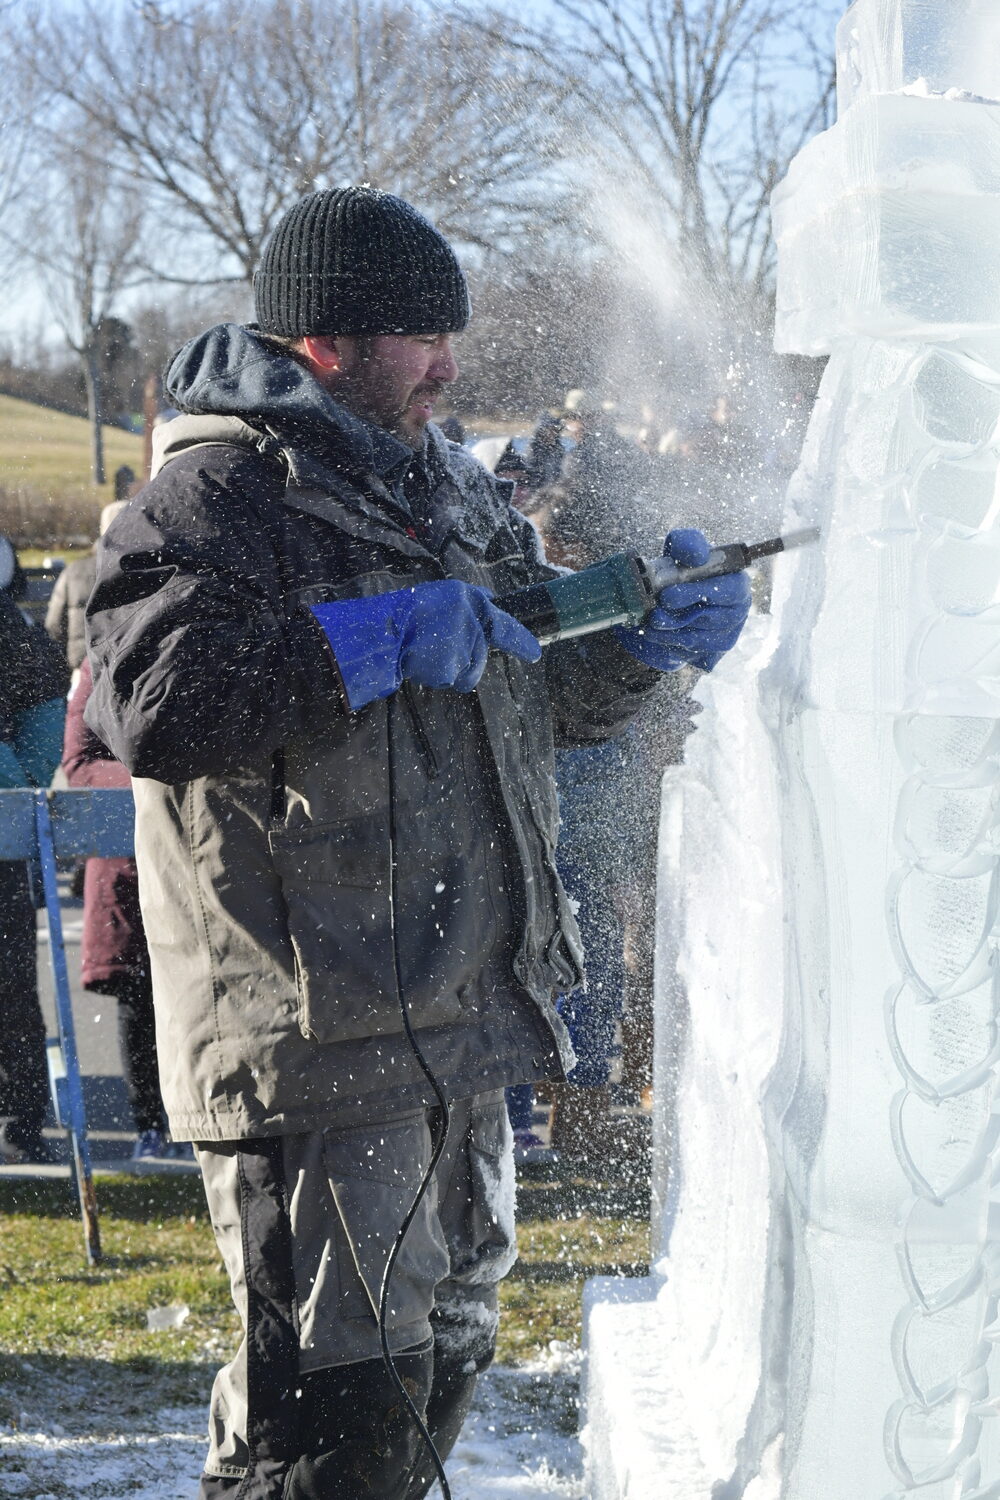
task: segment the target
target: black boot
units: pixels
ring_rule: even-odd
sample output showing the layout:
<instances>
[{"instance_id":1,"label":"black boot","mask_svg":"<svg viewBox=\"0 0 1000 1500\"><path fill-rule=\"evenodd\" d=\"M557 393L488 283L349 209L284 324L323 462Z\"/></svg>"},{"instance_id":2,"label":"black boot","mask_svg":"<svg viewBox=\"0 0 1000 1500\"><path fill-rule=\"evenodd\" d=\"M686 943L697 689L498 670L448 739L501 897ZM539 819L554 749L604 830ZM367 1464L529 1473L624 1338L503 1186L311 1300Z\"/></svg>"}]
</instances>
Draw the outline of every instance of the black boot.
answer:
<instances>
[{"instance_id":1,"label":"black boot","mask_svg":"<svg viewBox=\"0 0 1000 1500\"><path fill-rule=\"evenodd\" d=\"M450 1455L471 1407L478 1377L477 1371L467 1372L465 1366L448 1365L438 1354L430 1398L428 1402L426 1422L442 1462ZM424 1445L420 1449L401 1495L402 1500L421 1500L433 1486L438 1474Z\"/></svg>"},{"instance_id":2,"label":"black boot","mask_svg":"<svg viewBox=\"0 0 1000 1500\"><path fill-rule=\"evenodd\" d=\"M380 1359L326 1369L303 1376L300 1418L301 1456L292 1467L282 1500L400 1500L423 1443L408 1409ZM396 1369L418 1411L425 1413L433 1369L433 1350L399 1355L395 1359Z\"/></svg>"}]
</instances>

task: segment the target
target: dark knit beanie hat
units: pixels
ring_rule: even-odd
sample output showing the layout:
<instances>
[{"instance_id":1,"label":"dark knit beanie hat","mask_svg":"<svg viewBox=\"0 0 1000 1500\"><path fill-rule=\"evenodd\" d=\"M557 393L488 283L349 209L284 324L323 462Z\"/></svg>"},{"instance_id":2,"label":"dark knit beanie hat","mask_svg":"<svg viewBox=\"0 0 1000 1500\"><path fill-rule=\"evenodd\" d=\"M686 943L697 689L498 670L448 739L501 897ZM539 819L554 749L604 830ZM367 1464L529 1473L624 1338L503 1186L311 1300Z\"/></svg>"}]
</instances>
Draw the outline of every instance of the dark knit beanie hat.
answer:
<instances>
[{"instance_id":1,"label":"dark knit beanie hat","mask_svg":"<svg viewBox=\"0 0 1000 1500\"><path fill-rule=\"evenodd\" d=\"M311 193L294 205L274 228L254 277L256 319L262 331L282 336L447 333L465 328L471 309L465 279L451 246L426 218L402 199L376 189L355 186Z\"/></svg>"}]
</instances>

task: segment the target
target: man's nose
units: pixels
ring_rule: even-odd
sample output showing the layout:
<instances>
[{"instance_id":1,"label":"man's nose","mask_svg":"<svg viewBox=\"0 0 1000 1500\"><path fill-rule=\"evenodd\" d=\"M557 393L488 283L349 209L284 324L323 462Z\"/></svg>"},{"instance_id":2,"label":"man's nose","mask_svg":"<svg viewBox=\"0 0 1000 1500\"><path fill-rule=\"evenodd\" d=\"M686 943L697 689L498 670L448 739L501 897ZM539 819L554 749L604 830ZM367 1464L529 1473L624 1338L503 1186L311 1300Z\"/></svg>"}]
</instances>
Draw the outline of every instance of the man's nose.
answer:
<instances>
[{"instance_id":1,"label":"man's nose","mask_svg":"<svg viewBox=\"0 0 1000 1500\"><path fill-rule=\"evenodd\" d=\"M428 375L437 380L447 383L455 380L459 372L457 362L449 338L445 337L435 353L435 357L428 371Z\"/></svg>"}]
</instances>

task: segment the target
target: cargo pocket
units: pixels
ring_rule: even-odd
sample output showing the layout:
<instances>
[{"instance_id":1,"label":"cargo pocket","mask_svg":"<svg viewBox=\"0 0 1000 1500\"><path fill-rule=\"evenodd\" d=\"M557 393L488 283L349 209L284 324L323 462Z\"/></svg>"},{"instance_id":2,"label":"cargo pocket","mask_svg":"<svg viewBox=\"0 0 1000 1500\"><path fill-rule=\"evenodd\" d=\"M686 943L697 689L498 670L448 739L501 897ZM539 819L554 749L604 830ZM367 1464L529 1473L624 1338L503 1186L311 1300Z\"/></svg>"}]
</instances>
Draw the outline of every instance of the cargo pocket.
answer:
<instances>
[{"instance_id":1,"label":"cargo pocket","mask_svg":"<svg viewBox=\"0 0 1000 1500\"><path fill-rule=\"evenodd\" d=\"M273 828L268 833L273 864L282 886L298 987L300 1028L306 1037L326 1044L403 1029L395 991L392 945L388 832L380 822L368 816L347 822Z\"/></svg>"},{"instance_id":2,"label":"cargo pocket","mask_svg":"<svg viewBox=\"0 0 1000 1500\"><path fill-rule=\"evenodd\" d=\"M451 1234L454 1265L452 1280L469 1285L496 1284L507 1274L517 1257L515 1218L515 1182L511 1132L505 1102L501 1101L475 1107L471 1114L466 1145L470 1188L462 1225L454 1226Z\"/></svg>"},{"instance_id":3,"label":"cargo pocket","mask_svg":"<svg viewBox=\"0 0 1000 1500\"><path fill-rule=\"evenodd\" d=\"M337 1210L337 1255L340 1283L340 1314L346 1319L364 1319L374 1323L387 1261L431 1157L431 1136L424 1113L400 1121L324 1132L324 1153L327 1173ZM409 1228L393 1269L387 1313L388 1329L413 1328L416 1339L430 1335L428 1319L435 1300L435 1288L448 1274L451 1260L438 1219L436 1183L431 1183Z\"/></svg>"}]
</instances>

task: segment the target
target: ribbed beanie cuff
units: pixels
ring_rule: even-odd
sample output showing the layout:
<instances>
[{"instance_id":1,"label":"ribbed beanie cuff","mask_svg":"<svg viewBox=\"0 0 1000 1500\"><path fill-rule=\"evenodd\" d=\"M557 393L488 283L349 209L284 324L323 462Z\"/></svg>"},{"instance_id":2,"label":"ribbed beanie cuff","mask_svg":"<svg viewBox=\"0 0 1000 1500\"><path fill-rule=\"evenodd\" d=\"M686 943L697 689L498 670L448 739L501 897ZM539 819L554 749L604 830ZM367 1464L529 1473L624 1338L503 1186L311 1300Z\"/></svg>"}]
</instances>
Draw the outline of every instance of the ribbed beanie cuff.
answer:
<instances>
[{"instance_id":1,"label":"ribbed beanie cuff","mask_svg":"<svg viewBox=\"0 0 1000 1500\"><path fill-rule=\"evenodd\" d=\"M374 188L351 187L314 192L297 202L275 226L254 277L256 319L263 331L282 336L408 334L456 332L467 325L471 311L465 278L450 244L426 218L402 199Z\"/></svg>"}]
</instances>

